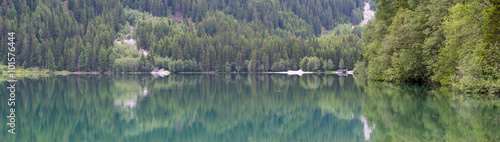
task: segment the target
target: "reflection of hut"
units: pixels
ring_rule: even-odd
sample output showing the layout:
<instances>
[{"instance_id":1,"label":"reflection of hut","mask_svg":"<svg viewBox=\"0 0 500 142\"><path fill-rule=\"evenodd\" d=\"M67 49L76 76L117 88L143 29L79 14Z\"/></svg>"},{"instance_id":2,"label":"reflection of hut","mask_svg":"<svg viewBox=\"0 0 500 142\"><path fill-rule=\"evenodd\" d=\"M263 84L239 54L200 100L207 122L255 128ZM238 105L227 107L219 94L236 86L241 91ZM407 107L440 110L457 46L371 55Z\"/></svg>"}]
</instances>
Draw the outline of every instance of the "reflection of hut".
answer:
<instances>
[{"instance_id":1,"label":"reflection of hut","mask_svg":"<svg viewBox=\"0 0 500 142\"><path fill-rule=\"evenodd\" d=\"M348 69L340 69L337 71L337 75L340 76L348 76L347 71L348 73Z\"/></svg>"}]
</instances>

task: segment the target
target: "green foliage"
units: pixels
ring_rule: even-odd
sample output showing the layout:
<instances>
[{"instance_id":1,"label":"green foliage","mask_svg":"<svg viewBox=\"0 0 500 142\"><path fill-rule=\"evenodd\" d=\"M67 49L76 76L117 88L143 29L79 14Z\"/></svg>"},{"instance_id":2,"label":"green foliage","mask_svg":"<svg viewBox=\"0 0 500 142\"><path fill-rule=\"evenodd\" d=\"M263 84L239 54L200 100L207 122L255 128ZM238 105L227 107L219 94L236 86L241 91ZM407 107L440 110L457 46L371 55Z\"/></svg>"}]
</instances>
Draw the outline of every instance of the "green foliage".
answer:
<instances>
[{"instance_id":1,"label":"green foliage","mask_svg":"<svg viewBox=\"0 0 500 142\"><path fill-rule=\"evenodd\" d=\"M59 70L60 71L64 69L65 68L64 61L65 61L63 57L61 57L58 62L57 65L56 70Z\"/></svg>"},{"instance_id":2,"label":"green foliage","mask_svg":"<svg viewBox=\"0 0 500 142\"><path fill-rule=\"evenodd\" d=\"M123 57L124 58L119 58L114 61L113 66L113 71L118 72L135 72L139 70L139 66L140 66L139 62L139 58Z\"/></svg>"},{"instance_id":3,"label":"green foliage","mask_svg":"<svg viewBox=\"0 0 500 142\"><path fill-rule=\"evenodd\" d=\"M483 25L484 33L485 38L484 41L483 49L480 50L481 62L484 70L484 74L488 76L488 79L500 80L500 35L500 0L488 0L491 4L490 8L485 10L484 13L485 20Z\"/></svg>"},{"instance_id":4,"label":"green foliage","mask_svg":"<svg viewBox=\"0 0 500 142\"><path fill-rule=\"evenodd\" d=\"M307 64L308 64L307 67L308 67L308 71L318 71L320 68L320 64L321 66L320 60L318 58L314 56L315 57L310 57Z\"/></svg>"},{"instance_id":5,"label":"green foliage","mask_svg":"<svg viewBox=\"0 0 500 142\"><path fill-rule=\"evenodd\" d=\"M286 62L282 59L281 59L277 62L275 62L271 68L272 71L284 71L286 67Z\"/></svg>"},{"instance_id":6,"label":"green foliage","mask_svg":"<svg viewBox=\"0 0 500 142\"><path fill-rule=\"evenodd\" d=\"M78 63L80 68L82 71L86 71L88 62L88 56L83 53L81 53L78 59L79 63Z\"/></svg>"},{"instance_id":7,"label":"green foliage","mask_svg":"<svg viewBox=\"0 0 500 142\"><path fill-rule=\"evenodd\" d=\"M168 57L174 60L189 60L200 61L203 71L225 71L226 63L230 63L232 71L238 71L263 72L271 70L276 71L281 71L289 69L295 70L298 69L300 59L306 56L315 56L324 60L332 59L333 62L338 62L342 57L346 62L346 67L352 69L360 56L361 50L359 43L359 28L350 29L352 25L348 24L337 27L333 33L317 38L307 34L309 26L304 29L299 26L308 24L302 20L288 21L294 17L292 13L282 12L286 15L291 14L289 18L284 18L283 26L288 28L271 29L266 27L266 22L248 22L223 11L208 11L209 14L200 18L196 24L188 25L191 22L174 22L168 18L155 17L149 14L130 9L124 9L130 23L136 23L135 32L139 47L148 50L161 57ZM249 60L249 64L243 65L245 60ZM281 58L285 62L279 63ZM277 67L273 68L276 63Z\"/></svg>"},{"instance_id":8,"label":"green foliage","mask_svg":"<svg viewBox=\"0 0 500 142\"><path fill-rule=\"evenodd\" d=\"M231 67L231 63L230 65L227 61L226 64L224 66L224 71L227 72L231 72L232 71Z\"/></svg>"},{"instance_id":9,"label":"green foliage","mask_svg":"<svg viewBox=\"0 0 500 142\"><path fill-rule=\"evenodd\" d=\"M475 15L481 15L484 5L477 2L475 2L468 4L458 4L450 9L450 15L446 17L443 28L446 39L446 43L444 48L442 48L436 68L436 72L435 79L445 85L448 85L455 81L451 78L455 75L460 75L458 71L461 68L469 68L471 65L464 66L459 62L469 62L465 60L471 60L472 56L477 56L475 51L481 44L483 37L483 32L481 28L482 22L482 17L478 17ZM478 69L479 69L477 65L472 65ZM478 74L472 75L477 76Z\"/></svg>"},{"instance_id":10,"label":"green foliage","mask_svg":"<svg viewBox=\"0 0 500 142\"><path fill-rule=\"evenodd\" d=\"M308 70L308 65L309 59L307 56L303 58L302 59L299 63L299 65L300 69L304 70Z\"/></svg>"},{"instance_id":11,"label":"green foliage","mask_svg":"<svg viewBox=\"0 0 500 142\"><path fill-rule=\"evenodd\" d=\"M362 74L366 73L366 69L367 67L366 62L362 61L360 62L359 62L355 64L355 68L353 70L354 73L358 74Z\"/></svg>"},{"instance_id":12,"label":"green foliage","mask_svg":"<svg viewBox=\"0 0 500 142\"><path fill-rule=\"evenodd\" d=\"M299 65L302 70L307 71L318 71L320 69L321 65L321 64L320 60L316 57L306 57L308 56L304 57L300 62Z\"/></svg>"},{"instance_id":13,"label":"green foliage","mask_svg":"<svg viewBox=\"0 0 500 142\"><path fill-rule=\"evenodd\" d=\"M6 12L6 14L7 18L12 19L13 19L17 16L17 12L14 6L15 5L11 5L11 9L10 7Z\"/></svg>"},{"instance_id":14,"label":"green foliage","mask_svg":"<svg viewBox=\"0 0 500 142\"><path fill-rule=\"evenodd\" d=\"M370 0L369 2L370 6L370 10L377 11L377 5L378 5L374 0Z\"/></svg>"},{"instance_id":15,"label":"green foliage","mask_svg":"<svg viewBox=\"0 0 500 142\"><path fill-rule=\"evenodd\" d=\"M166 70L169 70L169 66L172 61L171 62L170 58L166 57L165 58L159 57L155 57L155 64L156 62L155 67L156 67L160 69L162 69L162 68Z\"/></svg>"},{"instance_id":16,"label":"green foliage","mask_svg":"<svg viewBox=\"0 0 500 142\"><path fill-rule=\"evenodd\" d=\"M87 70L98 70L98 54L94 54L101 50L101 45L106 48L112 45L115 37L120 25L126 25L123 12L123 7L118 0L107 0L96 2L81 0L71 0L67 1L53 0L46 0L44 1L13 1L9 2L5 1L1 2L2 6L0 14L0 30L2 33L11 32L15 32L17 41L16 45L18 49L15 54L19 56L20 65L27 67L38 67L42 69L51 69L75 71L80 69ZM0 35L0 39L4 39L4 35ZM83 52L85 57L80 58ZM48 51L52 52L51 58ZM53 59L54 63L48 61ZM82 66L81 63L88 63Z\"/></svg>"},{"instance_id":17,"label":"green foliage","mask_svg":"<svg viewBox=\"0 0 500 142\"><path fill-rule=\"evenodd\" d=\"M174 73L183 72L198 72L202 71L202 65L194 60L184 60L184 62L181 58L181 60L177 60L173 61L169 64L169 70ZM225 64L224 69L224 71L230 72L231 70L231 65L229 64Z\"/></svg>"},{"instance_id":18,"label":"green foliage","mask_svg":"<svg viewBox=\"0 0 500 142\"><path fill-rule=\"evenodd\" d=\"M105 48L101 48L98 53L99 54L98 59L99 65L99 69L100 71L104 71L108 69L108 60L107 53Z\"/></svg>"},{"instance_id":19,"label":"green foliage","mask_svg":"<svg viewBox=\"0 0 500 142\"><path fill-rule=\"evenodd\" d=\"M183 63L182 59L180 60L176 60L171 63L169 67L170 71L174 73L180 72L184 70L185 66L184 61Z\"/></svg>"},{"instance_id":20,"label":"green foliage","mask_svg":"<svg viewBox=\"0 0 500 142\"><path fill-rule=\"evenodd\" d=\"M324 71L328 71L329 70L328 67L328 63L325 59L322 64L321 70L322 69Z\"/></svg>"},{"instance_id":21,"label":"green foliage","mask_svg":"<svg viewBox=\"0 0 500 142\"><path fill-rule=\"evenodd\" d=\"M499 38L500 30L500 15L499 17L500 11L500 1L498 0L486 0L488 1L490 5L489 4L490 7L484 11L484 16L485 18L483 28L485 32L484 34L486 42L488 46L492 46L500 42L500 36Z\"/></svg>"},{"instance_id":22,"label":"green foliage","mask_svg":"<svg viewBox=\"0 0 500 142\"><path fill-rule=\"evenodd\" d=\"M268 71L270 67L269 58L270 57L266 54L265 53L262 57L261 63L262 62L261 66L263 66L261 70L264 71Z\"/></svg>"},{"instance_id":23,"label":"green foliage","mask_svg":"<svg viewBox=\"0 0 500 142\"><path fill-rule=\"evenodd\" d=\"M325 60L332 60L333 64L338 64L342 58L344 61L344 68L351 69L351 71L354 67L354 64L358 61L361 56L363 50L361 46L360 37L361 36L357 31L362 30L357 27L352 28L352 25L348 24L343 24L336 27L331 31L321 36L318 40L318 46L323 49L317 50L318 56L319 57ZM334 66L331 70L338 69L338 66Z\"/></svg>"},{"instance_id":24,"label":"green foliage","mask_svg":"<svg viewBox=\"0 0 500 142\"><path fill-rule=\"evenodd\" d=\"M49 49L47 54L47 58L46 62L47 62L46 64L48 69L51 70L55 70L55 64L53 54L51 50Z\"/></svg>"},{"instance_id":25,"label":"green foliage","mask_svg":"<svg viewBox=\"0 0 500 142\"><path fill-rule=\"evenodd\" d=\"M145 57L142 53L139 59L139 66L138 71L142 72L148 70L149 66L149 63L148 65Z\"/></svg>"},{"instance_id":26,"label":"green foliage","mask_svg":"<svg viewBox=\"0 0 500 142\"><path fill-rule=\"evenodd\" d=\"M345 65L345 64L343 59L342 58L339 62L338 68L340 69L344 69Z\"/></svg>"},{"instance_id":27,"label":"green foliage","mask_svg":"<svg viewBox=\"0 0 500 142\"><path fill-rule=\"evenodd\" d=\"M425 1L405 1L401 3L392 3L392 1L379 0L375 21L368 24L362 40L365 45L363 59L357 62L356 72L366 73L371 80L399 81L434 81L444 85L452 86L453 90L469 93L482 93L499 94L498 81L500 74L498 47L496 43L500 39L494 34L498 34L498 13L498 8L494 1L490 4L475 0L462 2L452 1L439 1L435 0Z\"/></svg>"},{"instance_id":28,"label":"green foliage","mask_svg":"<svg viewBox=\"0 0 500 142\"><path fill-rule=\"evenodd\" d=\"M114 45L112 49L115 54L120 58L122 57L126 57L139 58L140 54L132 45L126 44L120 44L118 45Z\"/></svg>"},{"instance_id":29,"label":"green foliage","mask_svg":"<svg viewBox=\"0 0 500 142\"><path fill-rule=\"evenodd\" d=\"M271 30L278 30L282 29L292 31L297 36L307 37L314 34L319 36L322 32L322 28L330 30L340 23L349 23L358 24L361 20L361 10L364 5L363 0L329 0L313 2L301 1L282 1L266 0L262 1L250 0L243 1L235 0L229 0L222 2L215 0L200 1L192 2L188 1L166 0L139 1L135 0L123 0L122 3L131 8L150 13L154 16L164 17L171 16L176 18L175 22L179 20L186 23L199 23L206 20L208 15L213 15L214 12L220 12L226 15L230 15L234 17L238 20L247 23L262 23L261 28L265 28ZM207 27L202 31L211 37L217 31L218 27L213 19L208 21ZM132 20L140 17L134 16Z\"/></svg>"},{"instance_id":30,"label":"green foliage","mask_svg":"<svg viewBox=\"0 0 500 142\"><path fill-rule=\"evenodd\" d=\"M140 55L132 46L125 44L115 44L114 40L122 42L124 38L137 40L137 48L147 50L151 57L146 57L146 62L140 62L139 70L146 71L156 66L156 58L169 58L173 60L190 61L188 70L211 71L225 71L227 62L231 67L231 71L250 71L254 72L274 70L278 71L299 69L299 60L306 56L314 56L320 59L320 66L317 70L323 68L322 61L330 59L336 64L342 57L346 62L346 68L352 69L361 52L359 41L360 28L349 30L351 26L358 24L361 18L361 9L364 4L362 0L331 0L310 2L306 1L281 1L269 0L257 1L253 0L245 1L231 0L222 2L213 0L201 1L153 0L149 1L125 0L106 0L97 2L85 0L47 0L43 1L3 1L0 16L1 31L14 31L20 35L16 36L18 49L16 55L20 55L20 65L28 67L48 68L48 50L52 51L56 70L83 71L93 71L116 70L113 64L121 58L136 58L140 61ZM345 34L326 34L330 31L346 30ZM166 68L171 65L160 65Z\"/></svg>"},{"instance_id":31,"label":"green foliage","mask_svg":"<svg viewBox=\"0 0 500 142\"><path fill-rule=\"evenodd\" d=\"M326 70L333 70L335 66L332 60L330 59L329 58L327 64L327 68L324 69Z\"/></svg>"}]
</instances>

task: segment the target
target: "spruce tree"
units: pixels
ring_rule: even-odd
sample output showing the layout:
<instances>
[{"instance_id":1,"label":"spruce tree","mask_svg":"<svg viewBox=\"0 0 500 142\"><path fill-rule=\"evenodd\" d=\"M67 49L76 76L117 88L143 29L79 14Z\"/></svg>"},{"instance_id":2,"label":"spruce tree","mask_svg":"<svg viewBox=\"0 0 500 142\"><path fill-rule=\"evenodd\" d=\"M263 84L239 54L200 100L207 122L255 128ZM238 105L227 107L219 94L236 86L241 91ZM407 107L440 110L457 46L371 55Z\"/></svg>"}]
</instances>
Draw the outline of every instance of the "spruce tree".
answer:
<instances>
[{"instance_id":1,"label":"spruce tree","mask_svg":"<svg viewBox=\"0 0 500 142\"><path fill-rule=\"evenodd\" d=\"M262 60L262 62L264 66L263 71L268 71L270 67L270 64L268 55L264 53Z\"/></svg>"},{"instance_id":2,"label":"spruce tree","mask_svg":"<svg viewBox=\"0 0 500 142\"><path fill-rule=\"evenodd\" d=\"M65 57L61 57L58 62L57 67L56 69L59 70L60 70L60 71L65 69L64 58Z\"/></svg>"},{"instance_id":3,"label":"spruce tree","mask_svg":"<svg viewBox=\"0 0 500 142\"><path fill-rule=\"evenodd\" d=\"M99 69L100 71L104 71L108 68L107 64L108 66L107 59L107 54L106 49L103 48L105 47L101 47L101 50L100 48L98 55L99 53L98 59L99 65Z\"/></svg>"},{"instance_id":4,"label":"spruce tree","mask_svg":"<svg viewBox=\"0 0 500 142\"><path fill-rule=\"evenodd\" d=\"M141 72L145 70L146 68L146 61L147 63L145 56L144 58L144 54L141 54L141 56L139 62L139 69L137 69Z\"/></svg>"},{"instance_id":5,"label":"spruce tree","mask_svg":"<svg viewBox=\"0 0 500 142\"><path fill-rule=\"evenodd\" d=\"M88 57L86 56L84 52L82 52L82 54L81 52L78 60L79 70L86 71Z\"/></svg>"},{"instance_id":6,"label":"spruce tree","mask_svg":"<svg viewBox=\"0 0 500 142\"><path fill-rule=\"evenodd\" d=\"M51 50L52 49L49 49L47 54L47 58L46 63L48 69L51 70L55 70L55 66L53 54Z\"/></svg>"}]
</instances>

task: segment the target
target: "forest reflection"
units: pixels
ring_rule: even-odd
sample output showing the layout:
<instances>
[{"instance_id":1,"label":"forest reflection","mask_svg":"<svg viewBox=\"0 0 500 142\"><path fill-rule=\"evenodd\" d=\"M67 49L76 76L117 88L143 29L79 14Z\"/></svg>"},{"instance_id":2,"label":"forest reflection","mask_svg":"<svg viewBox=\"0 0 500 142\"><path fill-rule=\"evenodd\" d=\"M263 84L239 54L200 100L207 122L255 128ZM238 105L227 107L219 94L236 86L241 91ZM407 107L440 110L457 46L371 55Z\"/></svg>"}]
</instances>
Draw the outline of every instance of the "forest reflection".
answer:
<instances>
[{"instance_id":1,"label":"forest reflection","mask_svg":"<svg viewBox=\"0 0 500 142\"><path fill-rule=\"evenodd\" d=\"M155 78L149 75L75 76L60 76L45 78L20 80L17 98L17 121L18 129L16 135L8 135L2 132L1 137L13 141L364 141L370 136L368 140L383 141L492 141L499 140L499 99L492 97L469 97L447 93L435 85L409 84L400 84L366 81L362 76L340 77L333 75L309 75L297 76L254 74L217 74L215 75L170 75L164 78ZM1 105L1 114L7 116L7 105ZM373 133L366 135L366 125ZM0 116L0 122L6 123L6 119ZM1 100L6 100L7 96L3 94ZM5 87L0 90L6 92Z\"/></svg>"}]
</instances>

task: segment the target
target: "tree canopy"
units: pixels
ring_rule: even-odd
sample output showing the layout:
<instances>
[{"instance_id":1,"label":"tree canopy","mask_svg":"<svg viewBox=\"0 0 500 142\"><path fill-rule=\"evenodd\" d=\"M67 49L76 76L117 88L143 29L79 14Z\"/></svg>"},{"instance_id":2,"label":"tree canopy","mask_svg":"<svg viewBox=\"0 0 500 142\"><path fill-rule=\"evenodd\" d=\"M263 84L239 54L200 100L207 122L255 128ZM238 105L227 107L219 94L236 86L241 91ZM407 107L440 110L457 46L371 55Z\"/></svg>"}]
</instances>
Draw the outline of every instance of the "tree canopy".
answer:
<instances>
[{"instance_id":1,"label":"tree canopy","mask_svg":"<svg viewBox=\"0 0 500 142\"><path fill-rule=\"evenodd\" d=\"M363 42L364 48L363 59L358 62L357 72L366 73L371 80L399 81L406 82L422 81L437 82L444 85L448 85L461 92L498 94L500 90L499 38L500 36L498 20L500 16L498 13L500 1L496 0L470 0L460 1L448 0L444 1L436 0L377 0L378 6L375 20L367 25L367 29L363 34Z\"/></svg>"},{"instance_id":2,"label":"tree canopy","mask_svg":"<svg viewBox=\"0 0 500 142\"><path fill-rule=\"evenodd\" d=\"M303 1L263 0L229 0L225 1L207 0L105 0L101 1L81 0L12 1L0 0L0 32L16 32L16 53L19 57L18 65L27 68L31 67L46 68L53 70L84 71L117 71L121 72L138 71L150 71L155 67L167 68L180 66L171 66L170 63L182 64L185 68L170 68L179 71L270 71L295 70L299 68L298 64L305 56L318 58L313 70L332 70L338 67L327 68L322 64L330 60L337 64L341 58L346 62L346 68L352 69L361 52L359 44L360 28L348 29L361 22L361 7L365 6L363 0L325 0ZM124 49L124 39L137 41L137 49ZM133 50L144 49L149 55L143 61ZM6 53L6 49L1 49L0 53ZM0 39L4 39L6 35L0 35ZM161 61L161 65L156 63L157 59ZM52 57L49 56L49 49L52 53ZM338 33L346 30L350 32ZM1 54L2 58L8 54Z\"/></svg>"}]
</instances>

